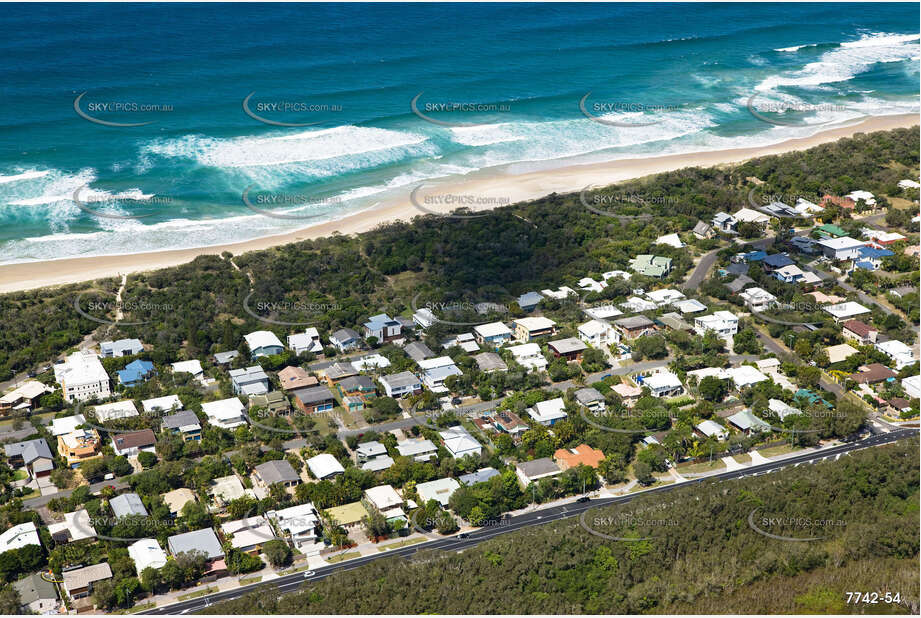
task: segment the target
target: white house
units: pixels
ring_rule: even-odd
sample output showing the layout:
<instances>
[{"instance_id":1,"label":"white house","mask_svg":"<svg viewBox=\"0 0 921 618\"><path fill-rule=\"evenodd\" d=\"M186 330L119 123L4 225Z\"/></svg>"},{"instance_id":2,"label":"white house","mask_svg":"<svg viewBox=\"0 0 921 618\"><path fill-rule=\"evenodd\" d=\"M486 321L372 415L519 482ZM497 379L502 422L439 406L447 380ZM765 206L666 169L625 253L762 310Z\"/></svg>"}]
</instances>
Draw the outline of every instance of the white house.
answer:
<instances>
[{"instance_id":1,"label":"white house","mask_svg":"<svg viewBox=\"0 0 921 618\"><path fill-rule=\"evenodd\" d=\"M428 328L438 321L437 319L431 310L427 308L422 308L415 312L412 317L413 321L422 329Z\"/></svg>"},{"instance_id":2,"label":"white house","mask_svg":"<svg viewBox=\"0 0 921 618\"><path fill-rule=\"evenodd\" d=\"M620 339L619 333L608 323L597 320L592 320L580 325L578 328L579 337L585 342L595 347L603 347L614 344L619 343Z\"/></svg>"},{"instance_id":3,"label":"white house","mask_svg":"<svg viewBox=\"0 0 921 618\"><path fill-rule=\"evenodd\" d=\"M77 351L68 356L63 363L55 364L53 368L55 379L61 386L63 398L67 402L82 401L96 397L101 399L111 396L110 380L98 357L90 351Z\"/></svg>"},{"instance_id":4,"label":"white house","mask_svg":"<svg viewBox=\"0 0 921 618\"><path fill-rule=\"evenodd\" d=\"M911 398L921 398L921 375L915 375L902 379L901 384L904 391Z\"/></svg>"},{"instance_id":5,"label":"white house","mask_svg":"<svg viewBox=\"0 0 921 618\"><path fill-rule=\"evenodd\" d=\"M739 295L745 303L752 311L761 312L768 310L777 303L777 298L762 288L758 287L753 287L746 290Z\"/></svg>"},{"instance_id":6,"label":"white house","mask_svg":"<svg viewBox=\"0 0 921 618\"><path fill-rule=\"evenodd\" d=\"M255 331L244 336L244 338L251 352L251 357L254 358L282 353L284 348L283 344L273 332L263 330L261 331Z\"/></svg>"},{"instance_id":7,"label":"white house","mask_svg":"<svg viewBox=\"0 0 921 618\"><path fill-rule=\"evenodd\" d=\"M460 488L459 482L453 478L441 478L433 481L417 484L416 489L422 503L425 504L434 499L444 507L448 506L450 498L456 490Z\"/></svg>"},{"instance_id":8,"label":"white house","mask_svg":"<svg viewBox=\"0 0 921 618\"><path fill-rule=\"evenodd\" d=\"M708 307L696 299L688 299L679 301L673 304L674 307L679 310L682 314L695 313L706 311Z\"/></svg>"},{"instance_id":9,"label":"white house","mask_svg":"<svg viewBox=\"0 0 921 618\"><path fill-rule=\"evenodd\" d=\"M831 305L822 306L823 310L832 315L836 323L849 320L859 315L872 312L871 310L856 302L852 301Z\"/></svg>"},{"instance_id":10,"label":"white house","mask_svg":"<svg viewBox=\"0 0 921 618\"><path fill-rule=\"evenodd\" d=\"M649 300L655 303L656 307L665 307L686 298L684 294L679 291L671 289L661 289L648 292L646 296Z\"/></svg>"},{"instance_id":11,"label":"white house","mask_svg":"<svg viewBox=\"0 0 921 618\"><path fill-rule=\"evenodd\" d=\"M210 424L226 429L233 429L239 426L247 424L244 414L245 409L240 399L236 397L226 399L202 403L202 410L206 415Z\"/></svg>"},{"instance_id":12,"label":"white house","mask_svg":"<svg viewBox=\"0 0 921 618\"><path fill-rule=\"evenodd\" d=\"M321 480L334 477L344 473L344 468L334 456L328 453L322 453L306 460L307 466L314 477Z\"/></svg>"},{"instance_id":13,"label":"white house","mask_svg":"<svg viewBox=\"0 0 921 618\"><path fill-rule=\"evenodd\" d=\"M457 425L439 433L445 447L454 459L458 459L470 455L479 456L482 451L482 447L479 442L470 435L464 427Z\"/></svg>"},{"instance_id":14,"label":"white house","mask_svg":"<svg viewBox=\"0 0 921 618\"><path fill-rule=\"evenodd\" d=\"M133 400L125 400L121 401L98 405L93 407L91 418L93 418L98 422L105 422L113 420L139 416L139 413L135 405Z\"/></svg>"},{"instance_id":15,"label":"white house","mask_svg":"<svg viewBox=\"0 0 921 618\"><path fill-rule=\"evenodd\" d=\"M876 349L890 357L894 363L896 370L900 370L917 362L910 347L898 340L890 340L883 342L879 342L875 344Z\"/></svg>"},{"instance_id":16,"label":"white house","mask_svg":"<svg viewBox=\"0 0 921 618\"><path fill-rule=\"evenodd\" d=\"M697 334L702 336L708 331L712 331L725 338L735 335L738 331L739 318L731 312L723 310L724 311L717 311L712 314L698 317L695 318L695 324L694 329Z\"/></svg>"},{"instance_id":17,"label":"white house","mask_svg":"<svg viewBox=\"0 0 921 618\"><path fill-rule=\"evenodd\" d=\"M623 315L623 312L612 304L605 305L601 305L587 308L583 312L590 318L598 320L605 320Z\"/></svg>"},{"instance_id":18,"label":"white house","mask_svg":"<svg viewBox=\"0 0 921 618\"><path fill-rule=\"evenodd\" d=\"M169 395L145 400L141 402L145 413L151 413L159 411L177 411L182 409L183 404L177 395Z\"/></svg>"},{"instance_id":19,"label":"white house","mask_svg":"<svg viewBox=\"0 0 921 618\"><path fill-rule=\"evenodd\" d=\"M477 342L483 345L501 345L509 341L512 336L512 331L503 322L494 322L492 323L478 325L473 328L473 333Z\"/></svg>"},{"instance_id":20,"label":"white house","mask_svg":"<svg viewBox=\"0 0 921 618\"><path fill-rule=\"evenodd\" d=\"M423 384L433 392L446 392L449 390L443 385L446 379L451 376L459 376L464 374L455 364L453 360L446 356L429 359L423 359L417 363L422 370L423 375L421 376Z\"/></svg>"},{"instance_id":21,"label":"white house","mask_svg":"<svg viewBox=\"0 0 921 618\"><path fill-rule=\"evenodd\" d=\"M539 424L547 426L551 426L560 420L566 418L567 414L564 409L564 402L562 398L554 398L556 399L547 400L536 403L533 407L527 409L528 414Z\"/></svg>"},{"instance_id":22,"label":"white house","mask_svg":"<svg viewBox=\"0 0 921 618\"><path fill-rule=\"evenodd\" d=\"M877 202L876 201L874 196L871 192L863 190L856 190L844 196L852 200L856 203L858 200L862 200L869 206L875 206Z\"/></svg>"},{"instance_id":23,"label":"white house","mask_svg":"<svg viewBox=\"0 0 921 618\"><path fill-rule=\"evenodd\" d=\"M679 395L683 392L683 386L678 376L669 371L661 371L648 376L637 376L636 379L641 385L649 388L652 395L656 397L671 397Z\"/></svg>"},{"instance_id":24,"label":"white house","mask_svg":"<svg viewBox=\"0 0 921 618\"><path fill-rule=\"evenodd\" d=\"M37 529L33 522L26 522L11 527L0 534L0 553L1 553L31 545L37 545L41 548L41 544Z\"/></svg>"},{"instance_id":25,"label":"white house","mask_svg":"<svg viewBox=\"0 0 921 618\"><path fill-rule=\"evenodd\" d=\"M766 224L770 221L770 217L758 211L748 208L743 208L733 214L734 219L738 222L745 222L759 224Z\"/></svg>"},{"instance_id":26,"label":"white house","mask_svg":"<svg viewBox=\"0 0 921 618\"><path fill-rule=\"evenodd\" d=\"M599 282L590 277L581 278L577 284L579 288L585 291L589 291L599 293L603 291L607 287L607 283L603 281Z\"/></svg>"},{"instance_id":27,"label":"white house","mask_svg":"<svg viewBox=\"0 0 921 618\"><path fill-rule=\"evenodd\" d=\"M137 574L140 575L144 569L148 568L159 569L166 565L167 561L167 554L160 546L156 539L148 538L139 540L128 546L128 550L129 556L135 564Z\"/></svg>"},{"instance_id":28,"label":"white house","mask_svg":"<svg viewBox=\"0 0 921 618\"><path fill-rule=\"evenodd\" d=\"M383 386L387 396L397 398L421 392L422 390L422 381L415 375L408 371L407 371L380 377L380 381Z\"/></svg>"},{"instance_id":29,"label":"white house","mask_svg":"<svg viewBox=\"0 0 921 618\"><path fill-rule=\"evenodd\" d=\"M535 343L529 343L507 348L517 363L528 369L540 371L545 370L548 364L546 359L542 353L539 345Z\"/></svg>"},{"instance_id":30,"label":"white house","mask_svg":"<svg viewBox=\"0 0 921 618\"><path fill-rule=\"evenodd\" d=\"M318 354L322 352L323 348L318 330L314 327L307 327L304 333L297 333L287 336L287 347L293 351L297 355L305 353L311 353Z\"/></svg>"},{"instance_id":31,"label":"white house","mask_svg":"<svg viewBox=\"0 0 921 618\"><path fill-rule=\"evenodd\" d=\"M729 434L728 430L723 426L716 422L708 419L696 425L696 429L702 434L708 437L715 437L719 440L722 441L728 438Z\"/></svg>"},{"instance_id":32,"label":"white house","mask_svg":"<svg viewBox=\"0 0 921 618\"><path fill-rule=\"evenodd\" d=\"M858 258L860 248L866 246L865 242L845 236L843 237L821 240L816 243L821 249L824 256L830 259L839 260L848 260Z\"/></svg>"},{"instance_id":33,"label":"white house","mask_svg":"<svg viewBox=\"0 0 921 618\"><path fill-rule=\"evenodd\" d=\"M685 245L681 240L677 233L674 233L662 236L661 236L656 239L655 244L663 244L677 248L683 248Z\"/></svg>"},{"instance_id":34,"label":"white house","mask_svg":"<svg viewBox=\"0 0 921 618\"><path fill-rule=\"evenodd\" d=\"M437 446L429 440L420 438L421 439L408 439L398 442L396 448L399 454L406 457L411 457L416 461L427 461L437 454Z\"/></svg>"},{"instance_id":35,"label":"white house","mask_svg":"<svg viewBox=\"0 0 921 618\"><path fill-rule=\"evenodd\" d=\"M365 371L371 369L381 369L389 367L391 364L390 360L380 354L374 353L350 361L353 367L359 371Z\"/></svg>"}]
</instances>

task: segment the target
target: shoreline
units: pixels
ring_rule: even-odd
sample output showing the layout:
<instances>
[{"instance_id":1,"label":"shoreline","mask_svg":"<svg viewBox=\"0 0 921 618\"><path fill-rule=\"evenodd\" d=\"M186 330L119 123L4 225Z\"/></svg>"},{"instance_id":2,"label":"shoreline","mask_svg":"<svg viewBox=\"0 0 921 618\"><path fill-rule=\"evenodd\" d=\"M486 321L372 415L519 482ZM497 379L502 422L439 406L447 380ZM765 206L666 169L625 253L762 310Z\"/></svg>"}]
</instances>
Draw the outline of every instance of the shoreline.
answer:
<instances>
[{"instance_id":1,"label":"shoreline","mask_svg":"<svg viewBox=\"0 0 921 618\"><path fill-rule=\"evenodd\" d=\"M508 172L515 164L505 166L498 172L494 169L474 172L461 181L421 183L437 189L437 193L459 196L476 196L499 206L540 198L553 193L573 193L592 185L601 186L688 167L707 167L739 163L753 158L806 149L857 134L919 125L919 116L914 114L870 117L852 125L821 131L810 137L791 139L768 146L617 160L608 162L563 166L546 170L515 174ZM227 250L235 255L300 241L339 234L348 235L370 231L382 224L400 220L407 221L426 212L410 203L410 189L371 208L290 232L233 243L198 248L165 250L143 253L63 258L55 260L0 265L0 293L30 290L171 267L189 262L199 255L218 255Z\"/></svg>"}]
</instances>

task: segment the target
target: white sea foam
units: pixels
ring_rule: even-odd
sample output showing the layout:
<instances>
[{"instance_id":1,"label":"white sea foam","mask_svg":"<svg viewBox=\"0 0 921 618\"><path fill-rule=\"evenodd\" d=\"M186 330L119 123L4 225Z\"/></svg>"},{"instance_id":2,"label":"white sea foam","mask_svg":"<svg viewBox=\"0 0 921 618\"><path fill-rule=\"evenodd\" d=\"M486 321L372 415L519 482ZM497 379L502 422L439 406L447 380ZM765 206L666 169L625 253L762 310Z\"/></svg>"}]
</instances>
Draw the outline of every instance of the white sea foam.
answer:
<instances>
[{"instance_id":1,"label":"white sea foam","mask_svg":"<svg viewBox=\"0 0 921 618\"><path fill-rule=\"evenodd\" d=\"M780 52L795 52L801 49L812 47L815 47L819 45L819 43L813 43L809 44L806 44L795 46L783 48L777 48L773 51Z\"/></svg>"},{"instance_id":2,"label":"white sea foam","mask_svg":"<svg viewBox=\"0 0 921 618\"><path fill-rule=\"evenodd\" d=\"M770 76L757 85L756 90L764 92L782 86L814 87L824 84L847 81L878 63L896 62L917 59L919 50L918 41L921 35L912 35L881 33L862 35L859 40L841 43L838 47L823 54L818 61L807 64L802 69L787 74Z\"/></svg>"},{"instance_id":3,"label":"white sea foam","mask_svg":"<svg viewBox=\"0 0 921 618\"><path fill-rule=\"evenodd\" d=\"M36 170L29 170L20 173L9 175L0 175L0 184L5 184L41 178L48 175L52 171L48 170Z\"/></svg>"}]
</instances>

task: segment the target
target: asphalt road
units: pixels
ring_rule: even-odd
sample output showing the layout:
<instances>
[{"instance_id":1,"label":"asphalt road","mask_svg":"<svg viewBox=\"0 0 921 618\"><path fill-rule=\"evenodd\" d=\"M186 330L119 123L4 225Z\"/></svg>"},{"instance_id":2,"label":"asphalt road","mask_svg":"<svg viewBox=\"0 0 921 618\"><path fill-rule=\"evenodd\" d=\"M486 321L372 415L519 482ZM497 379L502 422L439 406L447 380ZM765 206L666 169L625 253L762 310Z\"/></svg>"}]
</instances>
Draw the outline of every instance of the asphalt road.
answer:
<instances>
[{"instance_id":1,"label":"asphalt road","mask_svg":"<svg viewBox=\"0 0 921 618\"><path fill-rule=\"evenodd\" d=\"M918 429L900 429L889 433L875 434L861 440L818 451L810 449L802 454L779 461L747 467L741 470L729 471L685 483L673 484L651 489L641 493L610 498L594 499L586 503L569 503L542 510L536 510L501 521L502 525L482 528L470 533L468 538L446 537L344 562L317 568L309 578L305 578L303 572L281 577L265 583L259 583L172 604L139 613L144 614L185 614L197 612L217 602L235 599L259 588L272 588L278 594L294 592L308 581L318 581L338 572L351 570L374 560L396 556L407 557L421 550L461 551L496 536L524 528L578 516L592 508L629 502L638 495L667 492L676 488L715 480L722 481L758 475L796 464L828 459L850 451L886 444L918 436Z\"/></svg>"}]
</instances>

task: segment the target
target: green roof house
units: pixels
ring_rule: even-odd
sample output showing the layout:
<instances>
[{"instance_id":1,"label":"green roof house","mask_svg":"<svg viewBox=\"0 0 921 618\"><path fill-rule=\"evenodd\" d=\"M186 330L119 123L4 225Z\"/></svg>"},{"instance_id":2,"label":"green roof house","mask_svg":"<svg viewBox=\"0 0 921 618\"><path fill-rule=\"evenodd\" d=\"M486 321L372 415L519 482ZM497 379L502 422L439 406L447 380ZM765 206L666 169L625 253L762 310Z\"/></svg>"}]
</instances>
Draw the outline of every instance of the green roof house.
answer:
<instances>
[{"instance_id":1,"label":"green roof house","mask_svg":"<svg viewBox=\"0 0 921 618\"><path fill-rule=\"evenodd\" d=\"M671 271L672 263L671 258L646 254L642 254L637 256L629 262L630 268L638 273L646 276L660 278L665 276Z\"/></svg>"},{"instance_id":2,"label":"green roof house","mask_svg":"<svg viewBox=\"0 0 921 618\"><path fill-rule=\"evenodd\" d=\"M847 232L838 226L831 224L824 224L814 228L814 231L819 234L823 238L837 238L847 236Z\"/></svg>"}]
</instances>

